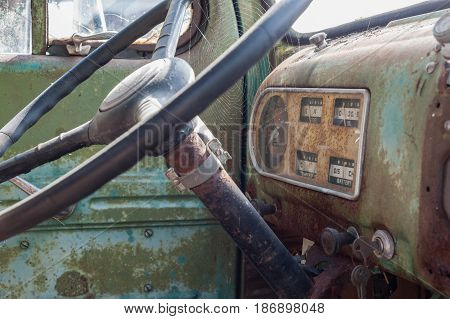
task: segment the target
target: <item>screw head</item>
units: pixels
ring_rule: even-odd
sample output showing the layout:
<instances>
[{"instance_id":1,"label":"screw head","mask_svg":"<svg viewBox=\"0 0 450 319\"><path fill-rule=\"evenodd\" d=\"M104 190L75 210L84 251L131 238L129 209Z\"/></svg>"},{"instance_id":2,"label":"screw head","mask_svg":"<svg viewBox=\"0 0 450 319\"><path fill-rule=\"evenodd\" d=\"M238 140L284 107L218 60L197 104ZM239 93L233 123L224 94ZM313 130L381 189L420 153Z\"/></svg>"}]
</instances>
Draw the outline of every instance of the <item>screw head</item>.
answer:
<instances>
[{"instance_id":1,"label":"screw head","mask_svg":"<svg viewBox=\"0 0 450 319\"><path fill-rule=\"evenodd\" d=\"M153 231L150 229L145 229L144 232L144 236L147 238L149 238L153 236Z\"/></svg>"},{"instance_id":2,"label":"screw head","mask_svg":"<svg viewBox=\"0 0 450 319\"><path fill-rule=\"evenodd\" d=\"M144 291L148 293L152 291L153 290L153 286L149 283L148 283L144 285Z\"/></svg>"},{"instance_id":3,"label":"screw head","mask_svg":"<svg viewBox=\"0 0 450 319\"><path fill-rule=\"evenodd\" d=\"M30 243L28 241L24 240L25 241L21 241L20 244L20 248L24 249L28 249L30 245Z\"/></svg>"}]
</instances>

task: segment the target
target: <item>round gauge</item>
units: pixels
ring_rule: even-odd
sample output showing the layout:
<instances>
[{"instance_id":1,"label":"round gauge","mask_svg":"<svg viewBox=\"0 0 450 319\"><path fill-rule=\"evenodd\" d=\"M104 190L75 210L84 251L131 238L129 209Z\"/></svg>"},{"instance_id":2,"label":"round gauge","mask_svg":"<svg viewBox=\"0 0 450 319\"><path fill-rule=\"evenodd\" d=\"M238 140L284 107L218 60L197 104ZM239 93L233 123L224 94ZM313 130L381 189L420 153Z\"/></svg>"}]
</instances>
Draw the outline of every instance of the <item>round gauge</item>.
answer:
<instances>
[{"instance_id":1,"label":"round gauge","mask_svg":"<svg viewBox=\"0 0 450 319\"><path fill-rule=\"evenodd\" d=\"M268 100L263 109L257 125L257 135L256 152L259 159L260 165L263 170L276 171L280 169L287 148L288 136L288 113L286 105L283 99L279 96L275 95Z\"/></svg>"}]
</instances>

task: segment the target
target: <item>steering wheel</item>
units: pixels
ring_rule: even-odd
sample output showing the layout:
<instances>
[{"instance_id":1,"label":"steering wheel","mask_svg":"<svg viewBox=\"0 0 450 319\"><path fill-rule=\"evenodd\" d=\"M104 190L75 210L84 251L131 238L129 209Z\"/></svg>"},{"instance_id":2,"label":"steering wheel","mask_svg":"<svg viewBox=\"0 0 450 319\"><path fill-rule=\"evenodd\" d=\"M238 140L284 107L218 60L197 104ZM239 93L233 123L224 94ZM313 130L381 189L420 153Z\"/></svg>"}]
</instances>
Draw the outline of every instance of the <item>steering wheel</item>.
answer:
<instances>
[{"instance_id":1,"label":"steering wheel","mask_svg":"<svg viewBox=\"0 0 450 319\"><path fill-rule=\"evenodd\" d=\"M274 5L249 31L194 80L194 73L187 62L174 57L181 26L181 18L192 0L173 0L168 7L169 1L160 1L141 19L132 25L140 31L128 27L80 62L81 68L76 67L63 76L56 88L52 86L17 115L0 133L0 156L29 128L56 104L60 97L68 94L76 87L70 79L75 78L79 83L88 78L94 67L99 68L119 50L150 27L159 23L163 12L168 12L151 62L133 73L110 92L92 120L73 130L1 164L0 171L3 180L55 159L76 149L95 144L109 144L103 150L81 165L35 194L0 212L0 241L18 234L56 215L62 210L89 195L115 177L131 168L145 156L158 156L166 154L186 139L193 130L193 120L215 100L236 82L284 36L294 22L307 8L313 0L283 0ZM300 292L294 295L304 297L309 288L309 283L296 288ZM43 96L56 96L43 107L41 101ZM98 61L99 56L103 57L101 62L93 67L92 60ZM299 270L299 277L306 277L303 270ZM109 52L106 58L102 55L105 50ZM146 20L150 17L154 20L150 23Z\"/></svg>"}]
</instances>

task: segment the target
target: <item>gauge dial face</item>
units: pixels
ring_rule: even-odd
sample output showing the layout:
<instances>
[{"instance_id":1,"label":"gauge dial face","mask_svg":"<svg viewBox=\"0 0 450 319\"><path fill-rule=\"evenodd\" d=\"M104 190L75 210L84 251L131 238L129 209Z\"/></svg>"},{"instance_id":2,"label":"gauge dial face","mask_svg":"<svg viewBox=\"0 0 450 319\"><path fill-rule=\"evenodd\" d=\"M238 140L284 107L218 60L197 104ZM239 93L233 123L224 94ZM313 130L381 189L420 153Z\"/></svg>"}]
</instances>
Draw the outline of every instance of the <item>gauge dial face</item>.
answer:
<instances>
[{"instance_id":1,"label":"gauge dial face","mask_svg":"<svg viewBox=\"0 0 450 319\"><path fill-rule=\"evenodd\" d=\"M362 167L370 94L366 89L333 89L267 88L261 94L256 101L252 114L252 129L250 133L250 153L253 164L257 172L261 175L306 188L354 200L359 196L361 184Z\"/></svg>"},{"instance_id":2,"label":"gauge dial face","mask_svg":"<svg viewBox=\"0 0 450 319\"><path fill-rule=\"evenodd\" d=\"M267 102L262 112L257 130L258 130L258 138L257 149L259 157L265 169L269 171L275 171L279 170L284 158L288 142L288 116L287 107L283 99L277 95L273 95Z\"/></svg>"}]
</instances>

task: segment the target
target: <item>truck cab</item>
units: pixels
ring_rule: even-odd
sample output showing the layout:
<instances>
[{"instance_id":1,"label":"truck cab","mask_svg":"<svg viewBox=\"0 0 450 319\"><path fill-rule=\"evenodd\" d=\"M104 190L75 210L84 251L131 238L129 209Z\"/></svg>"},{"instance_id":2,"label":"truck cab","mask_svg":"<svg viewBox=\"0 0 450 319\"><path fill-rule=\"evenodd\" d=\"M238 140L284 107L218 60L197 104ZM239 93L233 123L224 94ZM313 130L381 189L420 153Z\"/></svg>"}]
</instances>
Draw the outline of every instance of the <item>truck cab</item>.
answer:
<instances>
[{"instance_id":1,"label":"truck cab","mask_svg":"<svg viewBox=\"0 0 450 319\"><path fill-rule=\"evenodd\" d=\"M0 3L0 259L0 298L442 298L450 295L450 41L449 1L411 1L370 8L336 8L328 1L258 0L132 0L10 0Z\"/></svg>"}]
</instances>

